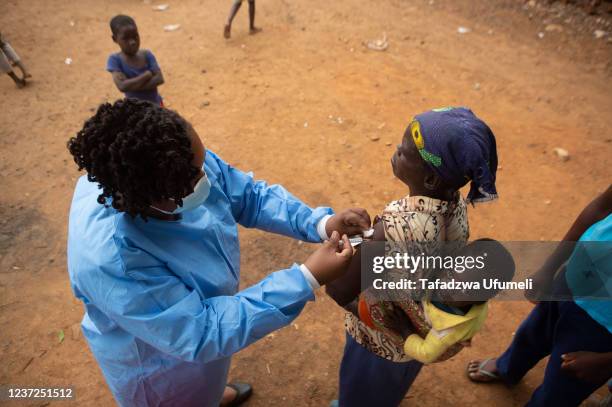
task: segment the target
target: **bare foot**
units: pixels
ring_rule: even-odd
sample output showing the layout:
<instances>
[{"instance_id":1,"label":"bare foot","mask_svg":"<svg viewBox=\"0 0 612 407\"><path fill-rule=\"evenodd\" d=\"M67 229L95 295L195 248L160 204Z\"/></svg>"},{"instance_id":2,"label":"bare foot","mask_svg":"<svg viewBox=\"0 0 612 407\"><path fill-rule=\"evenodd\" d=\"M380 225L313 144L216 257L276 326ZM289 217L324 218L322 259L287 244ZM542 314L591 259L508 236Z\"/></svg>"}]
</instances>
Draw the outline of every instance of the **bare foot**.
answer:
<instances>
[{"instance_id":1,"label":"bare foot","mask_svg":"<svg viewBox=\"0 0 612 407\"><path fill-rule=\"evenodd\" d=\"M254 35L262 31L262 29L257 27L252 27L251 29L250 27L249 33L250 35Z\"/></svg>"},{"instance_id":2,"label":"bare foot","mask_svg":"<svg viewBox=\"0 0 612 407\"><path fill-rule=\"evenodd\" d=\"M485 361L479 360L473 360L468 363L467 370L468 377L475 382L491 382L500 380L497 369L496 364L496 359L492 358Z\"/></svg>"},{"instance_id":3,"label":"bare foot","mask_svg":"<svg viewBox=\"0 0 612 407\"><path fill-rule=\"evenodd\" d=\"M30 78L32 75L26 70L21 62L19 62L14 65L14 66L18 67L20 70L24 79Z\"/></svg>"},{"instance_id":4,"label":"bare foot","mask_svg":"<svg viewBox=\"0 0 612 407\"><path fill-rule=\"evenodd\" d=\"M224 38L229 39L231 36L231 26L227 24L224 27Z\"/></svg>"},{"instance_id":5,"label":"bare foot","mask_svg":"<svg viewBox=\"0 0 612 407\"><path fill-rule=\"evenodd\" d=\"M8 74L14 82L18 88L23 88L25 85L26 87L26 81L18 76L13 72L12 71L8 73Z\"/></svg>"},{"instance_id":6,"label":"bare foot","mask_svg":"<svg viewBox=\"0 0 612 407\"><path fill-rule=\"evenodd\" d=\"M237 396L237 391L231 387L227 386L226 386L224 390L224 392L220 405L222 407L227 405L231 403Z\"/></svg>"}]
</instances>

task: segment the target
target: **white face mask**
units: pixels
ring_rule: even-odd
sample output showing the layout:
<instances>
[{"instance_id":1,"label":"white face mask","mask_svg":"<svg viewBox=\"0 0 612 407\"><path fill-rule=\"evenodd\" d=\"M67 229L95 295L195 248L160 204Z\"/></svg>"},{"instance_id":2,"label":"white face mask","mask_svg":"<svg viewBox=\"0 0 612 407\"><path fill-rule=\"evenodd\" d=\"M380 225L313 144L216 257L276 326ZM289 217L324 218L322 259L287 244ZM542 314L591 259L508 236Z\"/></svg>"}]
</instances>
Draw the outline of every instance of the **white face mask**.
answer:
<instances>
[{"instance_id":1,"label":"white face mask","mask_svg":"<svg viewBox=\"0 0 612 407\"><path fill-rule=\"evenodd\" d=\"M198 207L204 203L208 197L210 192L211 186L210 182L208 178L204 172L204 175L196 184L192 193L188 195L182 199L183 205L176 208L172 211L167 211L151 206L153 208L163 213L168 214L178 214Z\"/></svg>"}]
</instances>

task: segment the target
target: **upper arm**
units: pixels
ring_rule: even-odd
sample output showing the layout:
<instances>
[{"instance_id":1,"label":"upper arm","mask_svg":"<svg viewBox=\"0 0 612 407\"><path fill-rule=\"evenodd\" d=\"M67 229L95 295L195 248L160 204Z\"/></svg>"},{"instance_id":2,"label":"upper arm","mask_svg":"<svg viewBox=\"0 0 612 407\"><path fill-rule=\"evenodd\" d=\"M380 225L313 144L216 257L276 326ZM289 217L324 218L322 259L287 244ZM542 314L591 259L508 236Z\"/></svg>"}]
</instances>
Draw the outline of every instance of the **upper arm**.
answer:
<instances>
[{"instance_id":1,"label":"upper arm","mask_svg":"<svg viewBox=\"0 0 612 407\"><path fill-rule=\"evenodd\" d=\"M612 184L610 185L609 185L606 191L600 196L601 204L601 210L607 215L611 213L612 211Z\"/></svg>"},{"instance_id":2,"label":"upper arm","mask_svg":"<svg viewBox=\"0 0 612 407\"><path fill-rule=\"evenodd\" d=\"M604 218L609 215L612 211L612 183L602 194L598 196L587 206L583 212L586 212L587 216L589 219L589 223L594 223Z\"/></svg>"},{"instance_id":3,"label":"upper arm","mask_svg":"<svg viewBox=\"0 0 612 407\"><path fill-rule=\"evenodd\" d=\"M563 240L568 241L578 241L584 232L592 225L608 216L612 211L612 185L610 185L605 192L597 197L586 206L578 216L565 236Z\"/></svg>"},{"instance_id":4,"label":"upper arm","mask_svg":"<svg viewBox=\"0 0 612 407\"><path fill-rule=\"evenodd\" d=\"M149 70L153 73L152 81L158 85L164 84L164 78L162 72L154 55L150 50L145 50L145 57L147 62L147 66Z\"/></svg>"},{"instance_id":5,"label":"upper arm","mask_svg":"<svg viewBox=\"0 0 612 407\"><path fill-rule=\"evenodd\" d=\"M237 169L233 168L218 157L207 152L207 162L214 160L215 162L210 162L207 168L211 170L215 180L222 189L227 198L234 220L241 225L248 228L252 227L306 241L317 243L322 240L317 231L317 224L326 214L333 214L331 208L323 207L311 208L280 185L269 185L264 181L254 181L252 173L245 173Z\"/></svg>"},{"instance_id":6,"label":"upper arm","mask_svg":"<svg viewBox=\"0 0 612 407\"><path fill-rule=\"evenodd\" d=\"M161 70L156 70L158 71L152 71L153 73L153 75L151 79L153 82L154 80L157 85L160 85L164 83L164 78L162 73Z\"/></svg>"},{"instance_id":7,"label":"upper arm","mask_svg":"<svg viewBox=\"0 0 612 407\"><path fill-rule=\"evenodd\" d=\"M240 222L249 205L249 197L253 194L256 184L251 174L245 173L231 166L211 151L206 151L206 161L211 160L210 165L206 166L206 172L211 171L222 190L229 200L231 212L236 221Z\"/></svg>"},{"instance_id":8,"label":"upper arm","mask_svg":"<svg viewBox=\"0 0 612 407\"><path fill-rule=\"evenodd\" d=\"M147 65L149 69L150 70L154 73L160 72L161 74L161 70L157 61L154 55L150 50L146 50L145 53L145 57L147 61Z\"/></svg>"},{"instance_id":9,"label":"upper arm","mask_svg":"<svg viewBox=\"0 0 612 407\"><path fill-rule=\"evenodd\" d=\"M374 233L372 239L375 241L379 241L383 242L387 239L385 238L384 225L384 221L380 220L373 225Z\"/></svg>"}]
</instances>

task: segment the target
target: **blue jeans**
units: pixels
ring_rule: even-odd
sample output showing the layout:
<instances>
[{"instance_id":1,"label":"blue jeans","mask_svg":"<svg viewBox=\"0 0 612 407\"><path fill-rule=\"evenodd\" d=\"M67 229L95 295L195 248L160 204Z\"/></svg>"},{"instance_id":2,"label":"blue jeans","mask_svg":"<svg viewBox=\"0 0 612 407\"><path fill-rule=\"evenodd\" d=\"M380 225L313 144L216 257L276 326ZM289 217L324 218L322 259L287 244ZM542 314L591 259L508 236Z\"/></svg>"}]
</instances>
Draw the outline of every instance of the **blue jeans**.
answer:
<instances>
[{"instance_id":1,"label":"blue jeans","mask_svg":"<svg viewBox=\"0 0 612 407\"><path fill-rule=\"evenodd\" d=\"M422 364L416 360L400 363L387 360L372 353L355 341L350 335L346 334L346 343L340 369L339 402L339 407L396 407L403 399L420 371Z\"/></svg>"},{"instance_id":2,"label":"blue jeans","mask_svg":"<svg viewBox=\"0 0 612 407\"><path fill-rule=\"evenodd\" d=\"M605 328L594 320L581 308L572 301L542 302L537 305L519 327L510 346L497 360L497 368L502 379L508 384L516 384L540 360L550 355L543 382L534 392L527 406L553 406L557 407L570 406L577 406L604 383L590 383L579 380L561 371L561 354L578 351L612 352L612 334Z\"/></svg>"}]
</instances>

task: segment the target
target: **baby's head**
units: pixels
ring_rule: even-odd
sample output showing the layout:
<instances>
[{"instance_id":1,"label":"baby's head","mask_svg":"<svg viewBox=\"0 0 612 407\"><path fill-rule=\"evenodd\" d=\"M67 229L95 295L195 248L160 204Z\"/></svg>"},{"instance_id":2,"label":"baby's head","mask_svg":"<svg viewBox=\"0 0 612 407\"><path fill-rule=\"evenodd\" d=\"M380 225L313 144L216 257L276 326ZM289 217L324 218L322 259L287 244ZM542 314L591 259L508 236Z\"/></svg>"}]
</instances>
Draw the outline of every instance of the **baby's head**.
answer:
<instances>
[{"instance_id":1,"label":"baby's head","mask_svg":"<svg viewBox=\"0 0 612 407\"><path fill-rule=\"evenodd\" d=\"M496 280L502 283L512 281L515 273L515 263L511 254L500 242L488 238L484 238L473 241L461 249L453 256L456 260L463 259L455 262L455 270L443 273L442 280L453 280L457 283L467 286L476 282L480 285L479 289L466 290L456 289L437 292L435 296L447 303L453 303L457 305L471 305L485 302L496 296L500 291L499 287L484 288L483 280ZM469 261L471 266L467 267Z\"/></svg>"},{"instance_id":2,"label":"baby's head","mask_svg":"<svg viewBox=\"0 0 612 407\"><path fill-rule=\"evenodd\" d=\"M495 178L497 166L497 155L495 138L490 128L467 108L448 108L436 109L416 115L408 125L402 140L391 160L394 175L409 187L411 195L422 195L444 200L455 195L460 188L472 180L472 185L467 201L476 202L496 199Z\"/></svg>"},{"instance_id":3,"label":"baby's head","mask_svg":"<svg viewBox=\"0 0 612 407\"><path fill-rule=\"evenodd\" d=\"M135 21L130 17L126 15L117 15L110 20L110 25L113 41L119 45L123 53L130 56L134 55L138 52L140 45L140 39L137 27Z\"/></svg>"}]
</instances>

